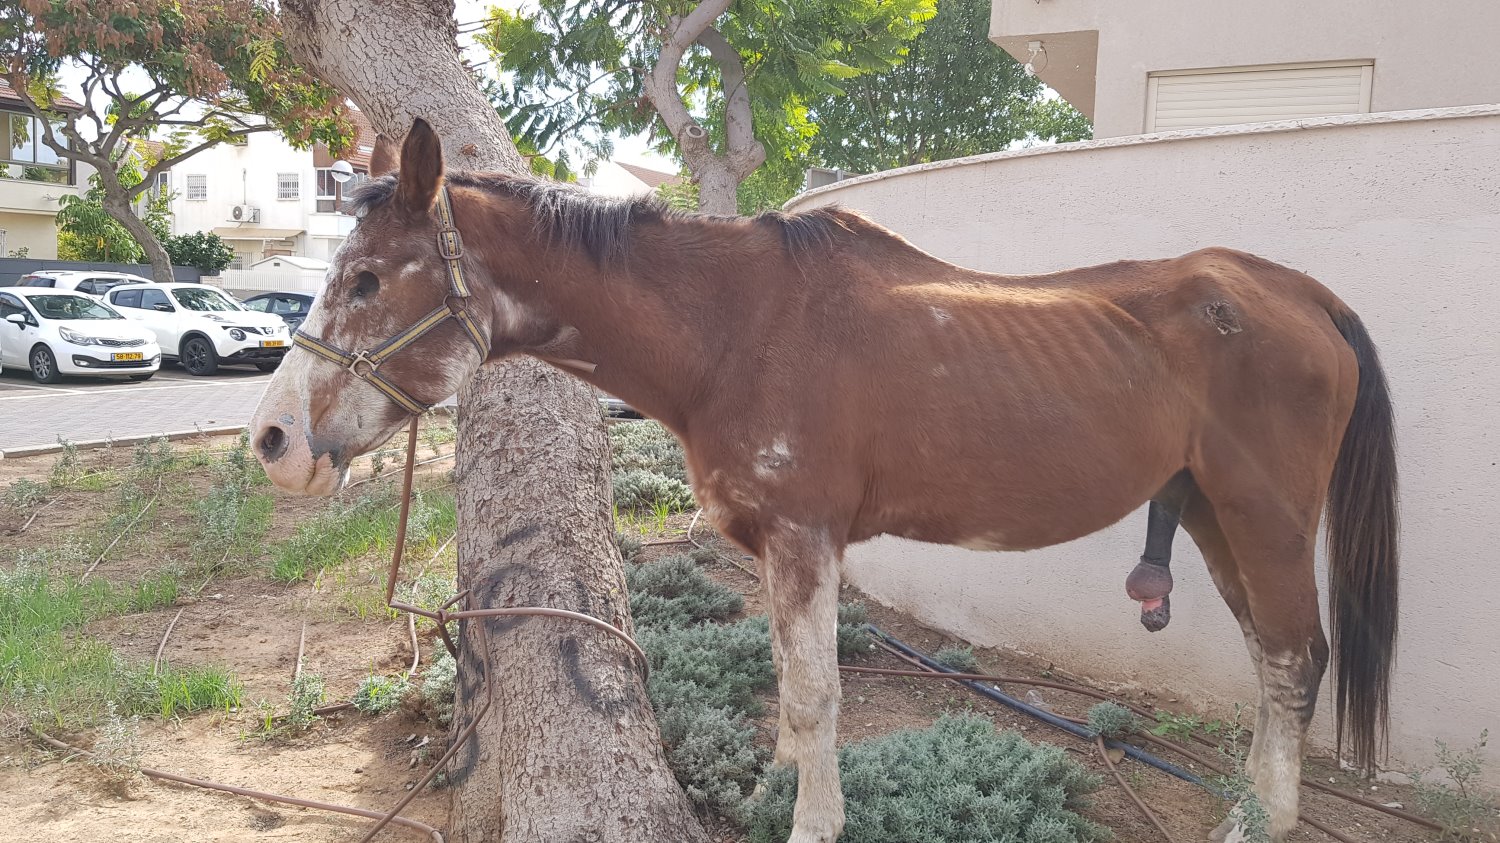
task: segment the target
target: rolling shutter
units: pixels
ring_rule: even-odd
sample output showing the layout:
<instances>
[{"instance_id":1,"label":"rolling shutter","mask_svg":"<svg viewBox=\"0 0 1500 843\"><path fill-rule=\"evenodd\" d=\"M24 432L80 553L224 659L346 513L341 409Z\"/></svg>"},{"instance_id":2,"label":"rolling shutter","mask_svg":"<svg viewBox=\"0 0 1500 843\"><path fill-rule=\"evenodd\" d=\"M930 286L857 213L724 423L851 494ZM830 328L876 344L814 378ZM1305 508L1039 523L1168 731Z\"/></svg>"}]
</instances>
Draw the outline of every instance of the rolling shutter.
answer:
<instances>
[{"instance_id":1,"label":"rolling shutter","mask_svg":"<svg viewBox=\"0 0 1500 843\"><path fill-rule=\"evenodd\" d=\"M1148 78L1146 132L1369 112L1373 65L1368 62L1342 62L1325 64L1156 73Z\"/></svg>"}]
</instances>

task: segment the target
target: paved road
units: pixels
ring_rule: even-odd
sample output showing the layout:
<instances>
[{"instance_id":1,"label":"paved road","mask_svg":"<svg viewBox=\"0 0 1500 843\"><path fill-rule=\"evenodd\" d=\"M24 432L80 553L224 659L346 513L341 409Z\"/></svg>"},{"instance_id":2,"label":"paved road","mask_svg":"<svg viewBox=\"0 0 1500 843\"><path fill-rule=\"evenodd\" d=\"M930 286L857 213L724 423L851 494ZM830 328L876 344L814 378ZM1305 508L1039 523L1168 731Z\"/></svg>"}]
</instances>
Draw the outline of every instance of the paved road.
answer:
<instances>
[{"instance_id":1,"label":"paved road","mask_svg":"<svg viewBox=\"0 0 1500 843\"><path fill-rule=\"evenodd\" d=\"M78 378L53 386L36 385L27 372L7 370L0 377L0 451L24 447L56 444L59 437L72 441L151 435L247 423L270 375L248 368L225 368L213 376L197 379L172 364L163 368L153 379L140 383Z\"/></svg>"}]
</instances>

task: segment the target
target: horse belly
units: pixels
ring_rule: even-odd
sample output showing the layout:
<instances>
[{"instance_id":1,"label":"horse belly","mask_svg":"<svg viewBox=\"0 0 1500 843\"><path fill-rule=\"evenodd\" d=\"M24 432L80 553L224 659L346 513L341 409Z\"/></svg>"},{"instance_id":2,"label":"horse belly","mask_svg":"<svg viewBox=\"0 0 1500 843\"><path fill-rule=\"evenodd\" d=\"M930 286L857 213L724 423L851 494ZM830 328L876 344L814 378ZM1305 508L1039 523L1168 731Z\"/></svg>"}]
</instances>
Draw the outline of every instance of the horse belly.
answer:
<instances>
[{"instance_id":1,"label":"horse belly","mask_svg":"<svg viewBox=\"0 0 1500 843\"><path fill-rule=\"evenodd\" d=\"M1164 392L1137 381L1143 388L1106 396L1072 395L1055 391L1019 400L1011 394L1002 401L962 403L932 412L879 452L866 503L854 532L865 537L882 533L979 550L1026 550L1062 543L1105 529L1145 503L1185 464L1188 440L1186 415L1154 397Z\"/></svg>"}]
</instances>

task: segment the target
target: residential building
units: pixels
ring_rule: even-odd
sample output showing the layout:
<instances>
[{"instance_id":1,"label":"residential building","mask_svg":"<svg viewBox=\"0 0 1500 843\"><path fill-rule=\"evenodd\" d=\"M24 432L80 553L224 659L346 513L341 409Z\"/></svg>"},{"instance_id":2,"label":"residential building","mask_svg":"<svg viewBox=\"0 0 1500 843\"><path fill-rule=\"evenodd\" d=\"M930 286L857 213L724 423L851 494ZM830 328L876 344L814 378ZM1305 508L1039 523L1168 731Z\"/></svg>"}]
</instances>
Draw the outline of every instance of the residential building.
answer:
<instances>
[{"instance_id":1,"label":"residential building","mask_svg":"<svg viewBox=\"0 0 1500 843\"><path fill-rule=\"evenodd\" d=\"M369 157L373 149L374 130L360 112L352 111L358 135L353 148L342 157L352 165L356 178L341 185L333 176L332 165L337 160L321 143L310 149L296 149L277 132L253 133L237 144L219 144L173 167L164 182L174 194L172 205L174 233L212 231L226 240L236 252L236 270L275 255L297 255L328 260L352 230L354 218L339 212L343 194L368 175Z\"/></svg>"},{"instance_id":2,"label":"residential building","mask_svg":"<svg viewBox=\"0 0 1500 843\"><path fill-rule=\"evenodd\" d=\"M1242 249L1310 274L1357 311L1379 346L1395 406L1401 490L1401 634L1391 697L1391 768L1410 771L1432 765L1434 740L1471 747L1482 728L1500 721L1500 613L1492 549L1500 545L1500 485L1492 420L1500 399L1500 335L1493 327L1500 245L1500 67L1492 59L1500 9L1492 0L1454 0L1437 4L1198 0L993 0L992 38L1095 121L1096 141L996 152L849 178L806 192L787 204L794 211L835 203L862 211L936 256L965 266L1003 273L1043 273L1125 259L1170 257L1215 244ZM1240 629L1218 595L1194 544L1184 535L1176 539L1172 626L1153 635L1142 629L1123 582L1142 551L1147 515L1142 509L1107 530L1069 543L1019 554L991 554L882 538L848 549L845 575L869 594L978 645L1013 647L1102 682L1147 689L1226 715L1257 694ZM1312 739L1315 752L1331 751L1331 689L1325 680ZM1500 750L1480 749L1489 785L1500 785Z\"/></svg>"},{"instance_id":3,"label":"residential building","mask_svg":"<svg viewBox=\"0 0 1500 843\"><path fill-rule=\"evenodd\" d=\"M656 170L638 165L615 161L601 161L592 176L579 177L578 183L592 192L607 196L626 197L645 195L655 192L659 187L669 184L680 184L683 180L681 176Z\"/></svg>"},{"instance_id":4,"label":"residential building","mask_svg":"<svg viewBox=\"0 0 1500 843\"><path fill-rule=\"evenodd\" d=\"M1479 0L1432 3L1370 3L1365 0L1331 0L1313 5L1297 0L1174 0L1119 2L1104 0L993 0L990 38L1021 62L1030 62L1039 78L1094 121L1096 139L1153 131L1354 113L1383 112L1489 103L1500 100L1500 65L1491 60L1500 26L1500 4Z\"/></svg>"},{"instance_id":5,"label":"residential building","mask_svg":"<svg viewBox=\"0 0 1500 843\"><path fill-rule=\"evenodd\" d=\"M37 120L5 81L0 79L0 163L0 258L16 254L45 259L57 258L56 216L62 195L79 195L79 166L68 160L62 159L40 139L41 132ZM64 96L58 103L64 108L76 110L82 106Z\"/></svg>"}]
</instances>

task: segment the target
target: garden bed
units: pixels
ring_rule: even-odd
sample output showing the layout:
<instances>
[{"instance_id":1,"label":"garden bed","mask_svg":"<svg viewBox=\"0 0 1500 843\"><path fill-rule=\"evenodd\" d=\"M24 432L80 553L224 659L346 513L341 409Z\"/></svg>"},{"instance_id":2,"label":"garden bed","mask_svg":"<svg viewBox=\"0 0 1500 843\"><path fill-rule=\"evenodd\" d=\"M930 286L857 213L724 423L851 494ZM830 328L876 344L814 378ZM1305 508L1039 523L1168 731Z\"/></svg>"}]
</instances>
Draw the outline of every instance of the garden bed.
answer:
<instances>
[{"instance_id":1,"label":"garden bed","mask_svg":"<svg viewBox=\"0 0 1500 843\"><path fill-rule=\"evenodd\" d=\"M428 705L410 704L373 715L351 710L319 718L286 716L325 703L350 700L376 676L396 681L412 662L407 620L383 609L382 574L394 527L394 476L369 481L331 501L274 495L232 437L3 461L0 572L10 599L58 613L39 627L4 620L11 661L0 696L0 826L27 829L41 840L347 841L363 821L130 776L132 763L253 788L380 811L391 807L424 773L448 737ZM1058 746L1098 787L1072 807L1118 841L1156 842L1161 838L1113 782L1091 745L990 702L951 682L844 674L839 743L846 748L904 730L926 730L941 718L980 716L1028 740ZM628 427L612 437L632 453L616 460L633 505L616 520L645 563L696 549L683 540L691 518L677 463L655 434ZM418 603L445 598L454 574L451 462L437 461L418 469L422 497L404 578ZM756 832L732 804L763 774L776 723L776 695L760 683L736 727L747 735L750 751L734 759L708 758L744 785L698 798L717 840L742 843ZM1224 814L1223 802L1199 788L1127 759L1121 771L1179 841L1201 841ZM718 622L753 625L764 609L749 562L699 522L693 536L704 545L690 564L739 596L712 610ZM1304 812L1358 840L1405 843L1438 839L1408 824L1309 792ZM841 601L865 606L871 622L927 654L959 643L846 587ZM979 670L1068 681L1067 669L996 649L973 652ZM1381 801L1415 805L1410 789L1358 782L1313 759L1306 772ZM78 746L107 748L116 765L98 765L47 749L27 734L33 726ZM440 779L403 813L441 827L448 804ZM424 428L423 461L452 453L450 422L431 418ZM423 621L412 700L442 647ZM1040 700L1056 713L1084 717L1094 701L1044 689ZM863 641L848 653L858 664L882 667L911 666ZM389 472L401 458L394 450L355 467L360 479ZM1172 701L1139 694L1130 701L1152 710L1172 708ZM302 675L322 679L321 696L304 681L293 695L300 650ZM679 777L706 754L683 752L677 761ZM1330 839L1303 826L1294 841ZM646 476L665 460L667 480ZM1189 711L1166 723L1191 726ZM650 625L643 622L642 641L652 650ZM1151 750L1192 770L1193 763ZM57 664L79 665L62 676Z\"/></svg>"}]
</instances>

